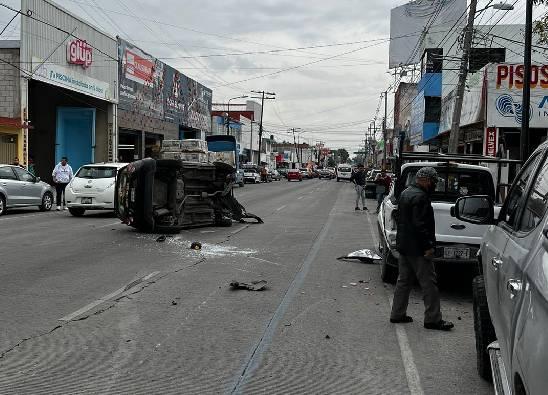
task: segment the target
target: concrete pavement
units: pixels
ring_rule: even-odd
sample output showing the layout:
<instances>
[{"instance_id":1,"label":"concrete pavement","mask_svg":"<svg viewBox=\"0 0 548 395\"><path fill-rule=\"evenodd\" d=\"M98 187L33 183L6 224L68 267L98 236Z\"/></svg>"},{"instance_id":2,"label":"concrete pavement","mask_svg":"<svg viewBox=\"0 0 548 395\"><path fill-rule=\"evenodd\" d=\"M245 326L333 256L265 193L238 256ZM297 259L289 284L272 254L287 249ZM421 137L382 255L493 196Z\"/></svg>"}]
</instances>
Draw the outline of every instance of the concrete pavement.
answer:
<instances>
[{"instance_id":1,"label":"concrete pavement","mask_svg":"<svg viewBox=\"0 0 548 395\"><path fill-rule=\"evenodd\" d=\"M472 276L459 270L448 275L444 283L442 306L446 318L455 322L455 331L446 334L422 329L422 303L419 291L413 294L409 313L416 319L413 324L395 325L388 323L392 287L381 284L379 266L334 259L350 251L377 246L374 214L353 211L354 193L350 184L331 181L307 180L300 183L277 182L236 189L236 195L248 210L264 218L265 224L235 225L231 228L204 228L185 231L158 244L156 236L137 233L104 213L75 218L66 213L15 213L0 218L2 300L0 312L2 327L0 369L0 393L246 393L323 393L436 394L442 392L465 394L488 394L493 390L475 373L475 350L469 285ZM233 291L227 286L231 280L267 279L268 289L262 292ZM190 251L188 247L196 239L205 245L201 252ZM376 204L370 199L370 211Z\"/></svg>"}]
</instances>

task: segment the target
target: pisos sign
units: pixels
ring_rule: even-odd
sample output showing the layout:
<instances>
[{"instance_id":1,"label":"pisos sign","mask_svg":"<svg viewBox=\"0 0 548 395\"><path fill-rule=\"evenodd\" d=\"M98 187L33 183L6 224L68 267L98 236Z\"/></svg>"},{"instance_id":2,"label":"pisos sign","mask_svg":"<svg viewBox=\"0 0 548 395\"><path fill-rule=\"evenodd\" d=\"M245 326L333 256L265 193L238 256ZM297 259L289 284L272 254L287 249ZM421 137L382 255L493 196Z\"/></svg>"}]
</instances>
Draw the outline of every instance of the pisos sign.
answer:
<instances>
[{"instance_id":1,"label":"pisos sign","mask_svg":"<svg viewBox=\"0 0 548 395\"><path fill-rule=\"evenodd\" d=\"M522 95L524 76L524 66L520 64L492 64L486 68L486 78L488 87L487 102L487 127L520 127L523 113L522 106ZM531 97L529 113L530 119L530 127L537 128L548 128L548 65L533 65L531 69Z\"/></svg>"}]
</instances>

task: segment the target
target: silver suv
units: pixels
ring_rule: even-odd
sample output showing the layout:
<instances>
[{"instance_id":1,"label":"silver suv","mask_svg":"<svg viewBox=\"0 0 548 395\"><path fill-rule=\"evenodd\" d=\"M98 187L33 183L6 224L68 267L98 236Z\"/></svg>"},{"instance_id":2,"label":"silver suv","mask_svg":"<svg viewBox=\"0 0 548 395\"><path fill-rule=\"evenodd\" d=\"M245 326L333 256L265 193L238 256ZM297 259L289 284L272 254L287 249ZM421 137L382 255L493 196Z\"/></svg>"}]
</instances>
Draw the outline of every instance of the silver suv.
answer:
<instances>
[{"instance_id":1,"label":"silver suv","mask_svg":"<svg viewBox=\"0 0 548 395\"><path fill-rule=\"evenodd\" d=\"M24 169L18 166L6 165L0 165L0 215L4 215L8 208L33 206L37 206L43 211L47 211L51 209L53 203L54 189L48 184L41 181L39 177L34 176Z\"/></svg>"},{"instance_id":2,"label":"silver suv","mask_svg":"<svg viewBox=\"0 0 548 395\"><path fill-rule=\"evenodd\" d=\"M460 220L472 223L490 225L483 238L480 250L480 257L482 274L474 279L473 286L474 317L478 370L483 379L493 379L497 393L532 394L545 394L548 387L546 368L548 364L548 160L548 144L544 143L536 150L522 168L511 187L499 214L495 218L493 202L489 196L467 196L457 200L452 212Z\"/></svg>"}]
</instances>

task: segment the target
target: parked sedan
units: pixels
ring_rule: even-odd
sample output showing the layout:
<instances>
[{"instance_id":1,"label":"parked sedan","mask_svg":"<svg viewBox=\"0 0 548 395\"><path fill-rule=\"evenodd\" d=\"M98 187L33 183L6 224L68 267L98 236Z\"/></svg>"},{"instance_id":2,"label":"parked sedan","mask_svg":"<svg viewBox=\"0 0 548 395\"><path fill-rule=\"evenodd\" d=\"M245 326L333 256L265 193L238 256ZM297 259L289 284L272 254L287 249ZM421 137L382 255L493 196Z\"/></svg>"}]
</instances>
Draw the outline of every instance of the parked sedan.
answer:
<instances>
[{"instance_id":1,"label":"parked sedan","mask_svg":"<svg viewBox=\"0 0 548 395\"><path fill-rule=\"evenodd\" d=\"M246 169L244 169L244 182L249 183L260 183L261 181L261 177L258 171L254 169L250 168Z\"/></svg>"},{"instance_id":2,"label":"parked sedan","mask_svg":"<svg viewBox=\"0 0 548 395\"><path fill-rule=\"evenodd\" d=\"M289 169L287 173L287 177L288 181L296 180L298 181L302 181L303 179L302 173L301 173L299 169Z\"/></svg>"},{"instance_id":3,"label":"parked sedan","mask_svg":"<svg viewBox=\"0 0 548 395\"><path fill-rule=\"evenodd\" d=\"M114 210L114 192L117 173L119 169L127 165L126 163L98 163L82 166L66 188L66 202L70 213L74 216L83 216L86 210Z\"/></svg>"},{"instance_id":4,"label":"parked sedan","mask_svg":"<svg viewBox=\"0 0 548 395\"><path fill-rule=\"evenodd\" d=\"M281 179L281 174L276 170L272 170L271 173L271 179L276 181L280 181Z\"/></svg>"},{"instance_id":5,"label":"parked sedan","mask_svg":"<svg viewBox=\"0 0 548 395\"><path fill-rule=\"evenodd\" d=\"M54 189L48 184L41 181L39 177L34 176L24 169L18 166L6 165L0 165L0 215L4 215L8 208L35 206L39 207L41 211L49 211L53 203Z\"/></svg>"},{"instance_id":6,"label":"parked sedan","mask_svg":"<svg viewBox=\"0 0 548 395\"><path fill-rule=\"evenodd\" d=\"M238 169L235 174L235 184L239 185L240 187L244 187L245 184L244 179L244 170L240 169Z\"/></svg>"}]
</instances>

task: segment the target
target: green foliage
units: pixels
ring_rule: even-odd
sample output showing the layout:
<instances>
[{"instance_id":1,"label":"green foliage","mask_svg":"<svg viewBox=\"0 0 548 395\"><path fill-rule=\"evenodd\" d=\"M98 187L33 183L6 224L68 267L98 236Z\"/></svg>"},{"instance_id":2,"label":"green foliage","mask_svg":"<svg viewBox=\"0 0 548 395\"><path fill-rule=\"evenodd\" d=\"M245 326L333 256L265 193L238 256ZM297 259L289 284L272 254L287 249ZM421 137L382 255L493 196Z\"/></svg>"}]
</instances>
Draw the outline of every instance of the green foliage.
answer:
<instances>
[{"instance_id":1,"label":"green foliage","mask_svg":"<svg viewBox=\"0 0 548 395\"><path fill-rule=\"evenodd\" d=\"M336 166L335 159L331 156L330 155L327 159L327 167L334 167Z\"/></svg>"},{"instance_id":2,"label":"green foliage","mask_svg":"<svg viewBox=\"0 0 548 395\"><path fill-rule=\"evenodd\" d=\"M544 44L548 44L548 14L544 14L539 18L533 21L533 33L538 35L540 43ZM533 0L534 5L548 5L548 0Z\"/></svg>"},{"instance_id":3,"label":"green foliage","mask_svg":"<svg viewBox=\"0 0 548 395\"><path fill-rule=\"evenodd\" d=\"M339 163L346 163L350 155L349 154L347 150L343 148L342 148L335 150L335 155L338 157Z\"/></svg>"}]
</instances>

